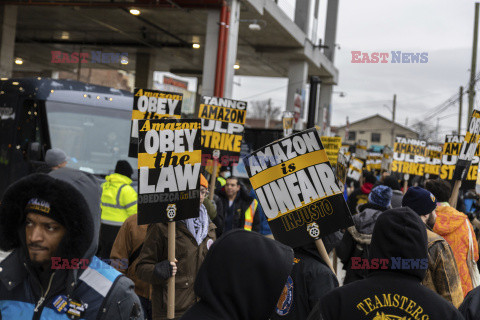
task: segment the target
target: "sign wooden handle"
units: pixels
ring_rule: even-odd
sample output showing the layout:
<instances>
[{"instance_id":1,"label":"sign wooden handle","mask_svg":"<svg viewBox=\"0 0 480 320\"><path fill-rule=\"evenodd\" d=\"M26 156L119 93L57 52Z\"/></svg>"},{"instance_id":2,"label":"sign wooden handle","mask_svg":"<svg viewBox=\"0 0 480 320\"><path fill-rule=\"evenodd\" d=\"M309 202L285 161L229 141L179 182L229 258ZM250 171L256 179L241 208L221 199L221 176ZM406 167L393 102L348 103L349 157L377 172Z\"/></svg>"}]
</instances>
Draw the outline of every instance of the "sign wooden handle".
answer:
<instances>
[{"instance_id":1,"label":"sign wooden handle","mask_svg":"<svg viewBox=\"0 0 480 320\"><path fill-rule=\"evenodd\" d=\"M330 260L327 252L323 243L322 239L316 239L315 242L317 248L322 258L327 264L335 275L336 275L336 273Z\"/></svg>"},{"instance_id":2,"label":"sign wooden handle","mask_svg":"<svg viewBox=\"0 0 480 320\"><path fill-rule=\"evenodd\" d=\"M451 207L456 208L458 197L458 196L462 181L460 180L456 181L455 182L454 187L452 191L452 194L449 200L449 203Z\"/></svg>"},{"instance_id":3,"label":"sign wooden handle","mask_svg":"<svg viewBox=\"0 0 480 320\"><path fill-rule=\"evenodd\" d=\"M175 319L175 276L173 276L168 279L167 315L167 319ZM175 222L168 222L168 260L171 262L175 262Z\"/></svg>"},{"instance_id":4,"label":"sign wooden handle","mask_svg":"<svg viewBox=\"0 0 480 320\"><path fill-rule=\"evenodd\" d=\"M209 199L213 201L215 189L216 180L216 176L218 164L218 159L213 159L213 164L212 173L210 181Z\"/></svg>"},{"instance_id":5,"label":"sign wooden handle","mask_svg":"<svg viewBox=\"0 0 480 320\"><path fill-rule=\"evenodd\" d=\"M407 191L408 187L408 180L405 180L404 183L403 189L403 193L404 195Z\"/></svg>"}]
</instances>

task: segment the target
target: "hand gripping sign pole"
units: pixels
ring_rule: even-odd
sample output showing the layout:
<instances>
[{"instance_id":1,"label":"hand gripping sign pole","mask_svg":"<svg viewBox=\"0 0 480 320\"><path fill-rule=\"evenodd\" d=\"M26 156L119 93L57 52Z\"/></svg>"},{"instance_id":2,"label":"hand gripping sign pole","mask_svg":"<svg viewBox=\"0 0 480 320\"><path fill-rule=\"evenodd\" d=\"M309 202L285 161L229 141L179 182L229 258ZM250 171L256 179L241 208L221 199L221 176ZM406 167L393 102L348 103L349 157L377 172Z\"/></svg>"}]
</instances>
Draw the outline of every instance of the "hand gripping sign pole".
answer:
<instances>
[{"instance_id":1,"label":"hand gripping sign pole","mask_svg":"<svg viewBox=\"0 0 480 320\"><path fill-rule=\"evenodd\" d=\"M167 314L168 319L175 319L175 276L171 276L168 280ZM168 262L175 262L175 232L176 222L174 221L172 222L168 222Z\"/></svg>"}]
</instances>

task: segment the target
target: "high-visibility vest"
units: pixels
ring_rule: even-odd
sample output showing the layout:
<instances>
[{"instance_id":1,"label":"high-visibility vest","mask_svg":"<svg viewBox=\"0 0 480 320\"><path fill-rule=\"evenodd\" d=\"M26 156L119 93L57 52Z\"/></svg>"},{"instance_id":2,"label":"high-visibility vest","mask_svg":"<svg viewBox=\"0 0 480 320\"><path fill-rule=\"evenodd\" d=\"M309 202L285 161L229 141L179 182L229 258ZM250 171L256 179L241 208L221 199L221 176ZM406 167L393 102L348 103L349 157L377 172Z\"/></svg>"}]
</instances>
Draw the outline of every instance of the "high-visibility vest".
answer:
<instances>
[{"instance_id":1,"label":"high-visibility vest","mask_svg":"<svg viewBox=\"0 0 480 320\"><path fill-rule=\"evenodd\" d=\"M101 218L101 222L104 224L116 226L121 226L126 219L130 216L137 213L137 199L138 197L136 192L130 185L132 181L129 177L114 173L106 177L106 181L102 186L101 207L102 211Z\"/></svg>"},{"instance_id":2,"label":"high-visibility vest","mask_svg":"<svg viewBox=\"0 0 480 320\"><path fill-rule=\"evenodd\" d=\"M251 231L252 231L253 222L258 203L256 199L254 199L248 208L245 213L245 219L244 230Z\"/></svg>"}]
</instances>

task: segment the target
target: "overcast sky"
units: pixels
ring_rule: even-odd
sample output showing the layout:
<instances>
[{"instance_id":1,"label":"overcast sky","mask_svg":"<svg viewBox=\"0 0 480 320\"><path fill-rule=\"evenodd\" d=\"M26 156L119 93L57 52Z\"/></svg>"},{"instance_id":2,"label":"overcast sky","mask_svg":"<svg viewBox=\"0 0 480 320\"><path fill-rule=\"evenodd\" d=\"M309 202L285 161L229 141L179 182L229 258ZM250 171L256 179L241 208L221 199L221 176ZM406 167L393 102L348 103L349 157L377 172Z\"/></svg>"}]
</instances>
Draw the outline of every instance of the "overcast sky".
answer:
<instances>
[{"instance_id":1,"label":"overcast sky","mask_svg":"<svg viewBox=\"0 0 480 320\"><path fill-rule=\"evenodd\" d=\"M382 105L392 106L393 94L397 94L397 121L403 124L408 120L408 125L425 118L427 112L438 106L458 91L460 85L468 85L473 36L474 2L470 0L414 0L394 1L370 0L340 0L337 34L337 42L342 49L336 51L335 64L339 71L339 82L334 90L345 92L346 96L342 98L335 93L332 100L332 125L344 125L348 115L351 122L378 113L390 118L392 113ZM250 79L246 81L245 77L236 77L236 82L240 84L234 85L234 99L258 100L272 98L275 105L285 107L287 79ZM389 52L394 51L428 53L428 64L359 64L351 63L352 57L351 51L374 52ZM456 130L458 121L458 103L440 114L427 119L434 127L440 117L440 133L444 134ZM468 100L464 95L464 114L461 131L465 131ZM476 105L480 101L477 94ZM477 74L480 69L477 61Z\"/></svg>"}]
</instances>

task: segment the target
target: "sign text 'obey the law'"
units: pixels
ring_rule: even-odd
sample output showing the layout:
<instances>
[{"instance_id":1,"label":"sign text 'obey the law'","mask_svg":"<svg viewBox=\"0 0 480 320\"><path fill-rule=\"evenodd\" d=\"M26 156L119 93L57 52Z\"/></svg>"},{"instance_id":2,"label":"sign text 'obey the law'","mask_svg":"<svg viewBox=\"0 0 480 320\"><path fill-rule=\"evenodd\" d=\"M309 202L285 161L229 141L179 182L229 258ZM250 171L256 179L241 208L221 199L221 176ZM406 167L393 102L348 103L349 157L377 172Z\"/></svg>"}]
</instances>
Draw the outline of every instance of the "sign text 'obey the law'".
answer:
<instances>
[{"instance_id":1,"label":"sign text 'obey the law'","mask_svg":"<svg viewBox=\"0 0 480 320\"><path fill-rule=\"evenodd\" d=\"M142 224L174 221L197 217L199 213L200 199L200 182L199 178L201 166L201 125L198 119L165 119L161 120L139 120L139 138L138 161L139 174L138 203L138 223Z\"/></svg>"}]
</instances>

